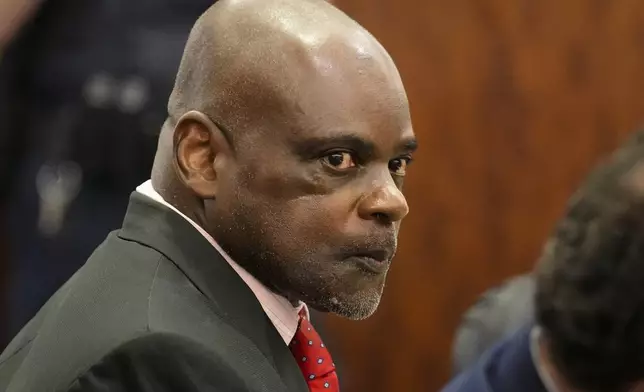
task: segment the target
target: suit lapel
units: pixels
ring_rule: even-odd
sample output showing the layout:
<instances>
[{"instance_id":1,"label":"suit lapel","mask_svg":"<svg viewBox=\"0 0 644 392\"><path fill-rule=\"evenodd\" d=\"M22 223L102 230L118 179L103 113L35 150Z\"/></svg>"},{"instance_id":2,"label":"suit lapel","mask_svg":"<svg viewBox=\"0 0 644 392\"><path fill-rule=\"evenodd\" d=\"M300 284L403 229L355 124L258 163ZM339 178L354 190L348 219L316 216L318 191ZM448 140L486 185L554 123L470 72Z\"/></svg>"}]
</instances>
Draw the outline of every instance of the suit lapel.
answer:
<instances>
[{"instance_id":1,"label":"suit lapel","mask_svg":"<svg viewBox=\"0 0 644 392\"><path fill-rule=\"evenodd\" d=\"M264 312L256 297L240 277L216 249L186 220L170 209L137 192L133 192L119 237L140 243L160 252L175 264L187 277L212 303L219 314L231 323L236 329L249 338L272 363L289 389L293 391L308 391L306 384L288 348L279 334Z\"/></svg>"},{"instance_id":2,"label":"suit lapel","mask_svg":"<svg viewBox=\"0 0 644 392\"><path fill-rule=\"evenodd\" d=\"M281 336L278 336L278 339L268 339L275 363L276 368L289 391L303 391L308 392L309 388L299 367L295 361L293 356L290 350L285 343ZM267 335L271 336L278 333L272 325L266 331Z\"/></svg>"}]
</instances>

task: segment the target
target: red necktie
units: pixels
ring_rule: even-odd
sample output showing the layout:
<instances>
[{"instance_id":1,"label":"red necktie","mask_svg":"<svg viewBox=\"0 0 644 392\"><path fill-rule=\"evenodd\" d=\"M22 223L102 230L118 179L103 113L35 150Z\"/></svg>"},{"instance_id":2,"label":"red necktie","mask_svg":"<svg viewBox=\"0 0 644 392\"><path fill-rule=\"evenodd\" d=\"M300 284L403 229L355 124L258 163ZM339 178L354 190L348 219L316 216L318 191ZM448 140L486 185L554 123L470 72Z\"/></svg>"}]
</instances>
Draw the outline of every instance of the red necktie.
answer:
<instances>
[{"instance_id":1,"label":"red necktie","mask_svg":"<svg viewBox=\"0 0 644 392\"><path fill-rule=\"evenodd\" d=\"M298 329L290 345L291 350L306 380L311 392L321 392L328 391L339 392L339 383L334 364L329 352L323 343L320 337L311 324L305 317L301 317Z\"/></svg>"}]
</instances>

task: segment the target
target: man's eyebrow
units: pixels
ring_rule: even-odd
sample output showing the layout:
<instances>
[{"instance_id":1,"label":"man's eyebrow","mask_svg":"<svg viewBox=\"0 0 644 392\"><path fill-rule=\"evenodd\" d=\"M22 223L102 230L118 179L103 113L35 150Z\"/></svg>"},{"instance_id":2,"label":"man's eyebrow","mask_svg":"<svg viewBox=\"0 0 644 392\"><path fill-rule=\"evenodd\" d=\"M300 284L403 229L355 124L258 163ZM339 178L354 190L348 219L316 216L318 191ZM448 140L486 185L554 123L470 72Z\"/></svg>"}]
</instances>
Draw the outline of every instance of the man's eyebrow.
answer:
<instances>
[{"instance_id":1,"label":"man's eyebrow","mask_svg":"<svg viewBox=\"0 0 644 392\"><path fill-rule=\"evenodd\" d=\"M340 149L345 148L352 150L365 157L373 155L376 149L376 147L374 143L356 135L341 135L339 136L317 137L312 137L305 140L295 142L295 152L304 157L311 157L321 153L326 150L330 150L336 148Z\"/></svg>"}]
</instances>

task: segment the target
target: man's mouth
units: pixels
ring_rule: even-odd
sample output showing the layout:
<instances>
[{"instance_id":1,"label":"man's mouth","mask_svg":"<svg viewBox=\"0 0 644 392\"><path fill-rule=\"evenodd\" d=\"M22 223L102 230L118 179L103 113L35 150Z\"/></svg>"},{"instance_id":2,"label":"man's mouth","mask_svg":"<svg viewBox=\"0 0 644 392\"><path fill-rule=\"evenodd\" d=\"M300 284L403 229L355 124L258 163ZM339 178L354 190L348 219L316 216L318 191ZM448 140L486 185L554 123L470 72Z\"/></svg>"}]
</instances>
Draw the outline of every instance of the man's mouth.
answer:
<instances>
[{"instance_id":1,"label":"man's mouth","mask_svg":"<svg viewBox=\"0 0 644 392\"><path fill-rule=\"evenodd\" d=\"M393 252L383 249L374 249L372 250L367 250L354 253L348 255L345 260L354 263L362 269L375 274L381 274L387 271L391 263L391 259L393 255Z\"/></svg>"}]
</instances>

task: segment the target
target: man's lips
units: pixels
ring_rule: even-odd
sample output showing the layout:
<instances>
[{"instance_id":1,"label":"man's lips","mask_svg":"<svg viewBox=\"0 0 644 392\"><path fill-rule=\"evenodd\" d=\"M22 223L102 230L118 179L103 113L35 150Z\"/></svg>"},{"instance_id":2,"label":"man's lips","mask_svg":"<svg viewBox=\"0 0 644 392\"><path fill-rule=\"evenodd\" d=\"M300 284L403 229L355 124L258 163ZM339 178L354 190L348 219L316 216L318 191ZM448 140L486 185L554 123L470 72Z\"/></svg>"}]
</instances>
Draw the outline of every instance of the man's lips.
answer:
<instances>
[{"instance_id":1,"label":"man's lips","mask_svg":"<svg viewBox=\"0 0 644 392\"><path fill-rule=\"evenodd\" d=\"M391 259L393 255L393 252L386 249L370 249L348 254L344 261L349 261L370 272L378 274L382 274L388 270L391 263Z\"/></svg>"}]
</instances>

